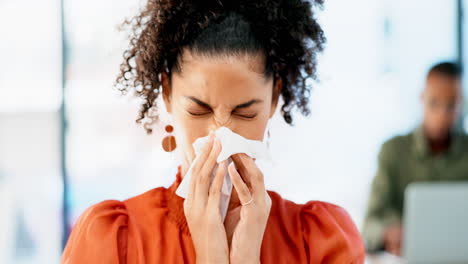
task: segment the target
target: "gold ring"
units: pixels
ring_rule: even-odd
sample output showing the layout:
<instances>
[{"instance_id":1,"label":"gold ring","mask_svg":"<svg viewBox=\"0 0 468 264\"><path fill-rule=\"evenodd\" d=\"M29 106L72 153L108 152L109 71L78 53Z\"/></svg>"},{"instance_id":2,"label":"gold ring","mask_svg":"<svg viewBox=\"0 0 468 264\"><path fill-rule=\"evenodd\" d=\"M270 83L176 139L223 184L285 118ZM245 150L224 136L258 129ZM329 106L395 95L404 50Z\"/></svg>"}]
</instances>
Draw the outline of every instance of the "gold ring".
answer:
<instances>
[{"instance_id":1,"label":"gold ring","mask_svg":"<svg viewBox=\"0 0 468 264\"><path fill-rule=\"evenodd\" d=\"M251 199L247 202L242 204L242 206L245 206L253 202L253 197L251 197Z\"/></svg>"}]
</instances>

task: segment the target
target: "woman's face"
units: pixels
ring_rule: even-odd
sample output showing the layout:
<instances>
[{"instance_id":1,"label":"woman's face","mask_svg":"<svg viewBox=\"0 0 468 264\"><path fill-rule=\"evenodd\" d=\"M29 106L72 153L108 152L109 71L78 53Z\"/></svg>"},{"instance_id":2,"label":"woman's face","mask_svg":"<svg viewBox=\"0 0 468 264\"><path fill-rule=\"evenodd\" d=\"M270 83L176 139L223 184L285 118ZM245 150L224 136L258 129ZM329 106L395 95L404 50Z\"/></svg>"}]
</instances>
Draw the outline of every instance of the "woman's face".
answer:
<instances>
[{"instance_id":1,"label":"woman's face","mask_svg":"<svg viewBox=\"0 0 468 264\"><path fill-rule=\"evenodd\" d=\"M215 130L219 127L224 126L248 139L263 140L264 134L268 120L274 114L278 99L279 92L281 88L281 81L277 81L273 88L273 78L265 78L263 73L264 63L260 56L245 55L233 56L209 56L197 55L185 50L182 56L181 69L180 73L173 72L170 84L167 75L163 74L162 80L163 96L168 112L172 115L178 146L182 148L185 158L191 162L194 158L194 151L191 145L197 138L207 136L211 130Z\"/></svg>"}]
</instances>

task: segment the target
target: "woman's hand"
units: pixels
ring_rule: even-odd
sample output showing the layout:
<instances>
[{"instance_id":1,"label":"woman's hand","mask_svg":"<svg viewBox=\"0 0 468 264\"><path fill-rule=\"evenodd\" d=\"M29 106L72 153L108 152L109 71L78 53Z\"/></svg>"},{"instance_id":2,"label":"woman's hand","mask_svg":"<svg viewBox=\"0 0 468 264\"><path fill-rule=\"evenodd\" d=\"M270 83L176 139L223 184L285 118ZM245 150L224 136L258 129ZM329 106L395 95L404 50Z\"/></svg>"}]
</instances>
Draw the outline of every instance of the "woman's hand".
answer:
<instances>
[{"instance_id":1,"label":"woman's hand","mask_svg":"<svg viewBox=\"0 0 468 264\"><path fill-rule=\"evenodd\" d=\"M263 237L270 211L271 205L271 199L266 191L264 183L264 178L262 173L255 164L253 159L243 153L231 156L236 166L232 162L228 168L229 174L240 201L242 205L240 209L240 218L238 223L234 230L232 238L230 253L230 263L260 263L260 253ZM235 169L239 169L240 173Z\"/></svg>"},{"instance_id":2,"label":"woman's hand","mask_svg":"<svg viewBox=\"0 0 468 264\"><path fill-rule=\"evenodd\" d=\"M229 250L227 242L226 234L219 208L221 193L221 189L227 165L226 161L221 162L219 165L212 183L210 187L210 178L216 164L216 160L221 150L221 145L219 140L215 139L213 133L211 133L208 143L206 143L202 152L198 157L192 169L189 191L187 198L184 202L184 211L189 228L196 253L196 263L229 263Z\"/></svg>"}]
</instances>

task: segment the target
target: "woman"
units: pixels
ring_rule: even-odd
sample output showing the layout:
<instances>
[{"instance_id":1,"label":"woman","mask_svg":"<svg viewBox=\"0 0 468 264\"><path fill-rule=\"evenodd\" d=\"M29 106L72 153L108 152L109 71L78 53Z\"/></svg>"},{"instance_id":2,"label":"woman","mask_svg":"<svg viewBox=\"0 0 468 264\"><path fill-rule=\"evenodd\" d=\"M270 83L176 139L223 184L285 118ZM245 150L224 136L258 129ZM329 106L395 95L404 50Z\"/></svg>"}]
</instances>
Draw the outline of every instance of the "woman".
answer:
<instances>
[{"instance_id":1,"label":"woman","mask_svg":"<svg viewBox=\"0 0 468 264\"><path fill-rule=\"evenodd\" d=\"M193 168L189 194L185 200L174 193L195 157L191 144L198 138L208 135L210 130L225 126L248 139L262 140L268 121L274 113L281 95L283 100L281 112L286 122L292 124L291 110L296 107L304 114L308 114L309 88L306 84L306 78L315 78L317 53L321 51L325 40L322 29L314 17L311 3L301 0L283 0L239 1L149 0L144 10L129 23L133 33L117 83L123 92L133 90L144 100L139 119L145 121L145 127L151 132L149 124L157 119L156 99L161 95L174 123L167 126L166 131L177 136L163 139L163 147L170 152L175 146L182 148L185 158L179 166L175 181L168 189L160 187L124 201L108 200L92 206L81 216L72 232L62 258L62 263L272 263L362 263L364 258L363 244L354 223L342 208L328 203L313 201L303 204L296 204L283 198L273 191L266 191L262 173L251 158L244 154L233 154L231 166L222 161L211 185L209 181L222 147L212 134L202 153ZM235 186L224 223L218 208L223 177L227 170Z\"/></svg>"}]
</instances>

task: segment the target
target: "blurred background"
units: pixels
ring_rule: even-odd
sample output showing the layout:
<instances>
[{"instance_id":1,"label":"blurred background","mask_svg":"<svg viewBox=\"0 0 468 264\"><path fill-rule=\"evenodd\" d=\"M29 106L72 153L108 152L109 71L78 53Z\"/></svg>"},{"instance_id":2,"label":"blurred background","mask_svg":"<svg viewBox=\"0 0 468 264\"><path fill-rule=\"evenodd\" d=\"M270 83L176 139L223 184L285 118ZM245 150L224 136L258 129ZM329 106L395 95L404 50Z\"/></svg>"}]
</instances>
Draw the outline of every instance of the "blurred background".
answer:
<instances>
[{"instance_id":1,"label":"blurred background","mask_svg":"<svg viewBox=\"0 0 468 264\"><path fill-rule=\"evenodd\" d=\"M59 263L61 252L69 230L83 211L92 204L107 199L125 199L161 185L169 186L175 178L177 161L161 149L159 134L147 135L142 127L135 122L139 103L132 98L120 96L112 87L127 43L125 32L119 32L117 27L125 18L133 16L144 2L136 0L80 0L0 0L0 49L3 53L0 73L0 263ZM288 127L278 114L271 122L271 147L277 170L266 178L267 188L280 192L285 198L301 203L314 199L335 203L345 208L358 226L362 227L372 178L376 169L377 154L382 143L390 137L408 132L419 123L421 115L419 96L424 84L425 75L430 66L442 60L467 61L463 51L466 30L462 16L468 0L334 0L326 2L319 16L328 40L325 51L319 60L320 80L312 92L310 117L295 116L295 127Z\"/></svg>"}]
</instances>

